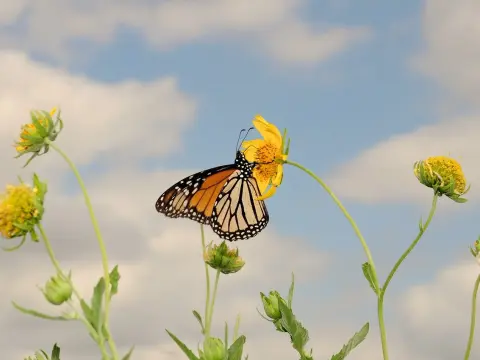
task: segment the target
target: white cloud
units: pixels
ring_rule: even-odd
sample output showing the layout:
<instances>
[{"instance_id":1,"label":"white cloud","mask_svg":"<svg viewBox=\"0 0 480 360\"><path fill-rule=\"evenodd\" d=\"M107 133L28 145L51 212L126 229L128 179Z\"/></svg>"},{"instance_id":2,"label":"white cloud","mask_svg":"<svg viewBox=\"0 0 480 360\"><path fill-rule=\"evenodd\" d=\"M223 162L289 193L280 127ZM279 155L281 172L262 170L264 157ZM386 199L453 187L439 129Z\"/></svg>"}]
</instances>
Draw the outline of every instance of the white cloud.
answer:
<instances>
[{"instance_id":1,"label":"white cloud","mask_svg":"<svg viewBox=\"0 0 480 360\"><path fill-rule=\"evenodd\" d=\"M317 31L307 24L297 21L292 21L279 25L276 31L269 33L265 38L264 45L273 57L286 63L295 64L312 64L329 58L333 55L342 51L356 43L369 39L372 34L370 29L366 27L346 28L331 28L324 31Z\"/></svg>"},{"instance_id":2,"label":"white cloud","mask_svg":"<svg viewBox=\"0 0 480 360\"><path fill-rule=\"evenodd\" d=\"M394 136L361 153L358 157L342 165L333 171L326 179L340 196L368 203L424 201L432 195L425 187L421 186L413 174L413 164L417 161L430 156L443 155L452 157L460 161L469 183L474 185L480 182L480 170L477 165L478 161L477 154L480 141L480 123L478 117L466 117L443 122L435 125L425 126L412 133ZM465 196L470 199L475 198L475 192L471 192Z\"/></svg>"},{"instance_id":3,"label":"white cloud","mask_svg":"<svg viewBox=\"0 0 480 360\"><path fill-rule=\"evenodd\" d=\"M424 73L443 85L450 95L456 95L461 99L469 101L480 106L480 71L478 65L480 61L480 23L477 18L480 11L480 3L475 0L461 0L457 1L443 0L426 0L423 17L423 32L425 43L425 49L413 60L416 67Z\"/></svg>"},{"instance_id":4,"label":"white cloud","mask_svg":"<svg viewBox=\"0 0 480 360\"><path fill-rule=\"evenodd\" d=\"M438 102L438 108L446 112L441 122L431 125L423 126L412 132L393 136L365 150L353 159L334 170L327 178L341 196L368 203L424 201L431 194L419 185L412 173L413 162L429 156L444 155L453 157L460 161L467 177L473 189L480 183L480 169L478 165L478 154L480 150L480 73L478 65L480 61L480 24L477 15L480 11L480 2L473 0L450 1L446 0L429 0L424 3L423 31L425 47L414 59L415 67L442 85L448 96L441 96ZM461 116L457 114L459 101L468 102L471 107L467 111L463 105ZM466 197L470 199L478 199L479 194L472 190Z\"/></svg>"},{"instance_id":5,"label":"white cloud","mask_svg":"<svg viewBox=\"0 0 480 360\"><path fill-rule=\"evenodd\" d=\"M72 49L70 45L73 39L86 39L98 44L111 41L121 27L133 29L144 35L151 46L166 50L185 43L242 37L261 47L267 47L268 54L288 63L308 63L321 61L343 50L353 43L364 39L369 30L364 27L350 28L331 26L316 31L298 17L298 12L306 2L302 0L282 0L247 1L224 0L183 1L164 1L153 3L147 0L139 1L126 0L121 2L110 0L105 2L85 1L80 5L75 1L45 0L40 2L36 1L26 1L14 7L8 4L1 4L5 14L0 19L4 24L26 22L26 31L3 32L3 42L8 46L15 46L64 59ZM24 19L17 16L23 11Z\"/></svg>"},{"instance_id":6,"label":"white cloud","mask_svg":"<svg viewBox=\"0 0 480 360\"><path fill-rule=\"evenodd\" d=\"M468 262L463 262L447 267L441 271L431 283L415 286L410 289L398 300L401 310L405 317L406 333L418 332L424 334L420 340L411 334L408 339L412 346L423 347L420 356L428 356L432 359L438 359L447 354L452 354L450 358L459 357L464 353L467 341L470 322L472 294L474 282L480 271L478 264L472 259ZM477 336L477 341L472 350L471 359L476 358L480 352ZM451 339L458 338L456 342L443 342L438 339ZM477 311L477 319L479 318Z\"/></svg>"},{"instance_id":7,"label":"white cloud","mask_svg":"<svg viewBox=\"0 0 480 360\"><path fill-rule=\"evenodd\" d=\"M195 99L179 90L175 77L168 77L148 82L130 80L116 83L104 84L82 76L78 76L34 62L22 53L3 51L0 55L0 66L9 71L1 71L0 78L0 109L3 120L0 129L0 141L4 144L12 144L18 136L21 124L29 122L29 110L33 108L49 109L57 105L61 106L65 127L57 140L59 145L79 164L88 164L102 157L121 157L123 162L135 161L149 155L163 155L181 148L181 134L193 121L196 109ZM0 181L12 181L26 159L12 160L14 149L7 146L2 156L2 171ZM29 174L39 164L50 167L67 167L53 154L42 158L27 170Z\"/></svg>"}]
</instances>

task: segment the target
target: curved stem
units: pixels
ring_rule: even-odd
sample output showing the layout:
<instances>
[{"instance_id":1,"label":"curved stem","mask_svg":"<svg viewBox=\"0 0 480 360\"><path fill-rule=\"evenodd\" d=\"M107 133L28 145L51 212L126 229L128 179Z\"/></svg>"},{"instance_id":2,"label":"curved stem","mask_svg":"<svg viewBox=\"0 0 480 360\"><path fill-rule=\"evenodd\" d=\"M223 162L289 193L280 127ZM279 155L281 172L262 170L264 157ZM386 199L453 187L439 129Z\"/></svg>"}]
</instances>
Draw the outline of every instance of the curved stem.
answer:
<instances>
[{"instance_id":1,"label":"curved stem","mask_svg":"<svg viewBox=\"0 0 480 360\"><path fill-rule=\"evenodd\" d=\"M69 276L65 275L61 268L59 263L55 256L53 249L44 229L42 224L38 222L37 226L42 238L49 257L52 263L55 268L58 275L62 277L62 279L68 282L72 288L73 293L78 300L82 300L82 298L77 290L74 285ZM98 345L102 354L102 358L108 358L108 354L106 351L103 339L103 334L98 334L95 328L86 320L82 317L80 319L85 325L94 338Z\"/></svg>"},{"instance_id":2,"label":"curved stem","mask_svg":"<svg viewBox=\"0 0 480 360\"><path fill-rule=\"evenodd\" d=\"M60 155L69 165L75 176L83 194L84 198L98 242L101 254L104 275L103 276L105 281L104 304L104 320L103 324L108 335L107 341L112 352L113 359L117 360L119 357L117 349L110 332L109 325L109 316L111 292L111 287L108 262L108 258L104 241L96 218L93 209L88 193L80 174L75 165L65 153L52 142L47 139L46 141L50 147L57 151ZM101 328L98 333L102 333Z\"/></svg>"},{"instance_id":3,"label":"curved stem","mask_svg":"<svg viewBox=\"0 0 480 360\"><path fill-rule=\"evenodd\" d=\"M372 256L368 246L356 223L343 205L330 188L324 183L322 179L317 176L312 172L301 165L295 162L286 159L285 163L296 167L305 172L318 182L331 197L340 209L344 215L350 223L355 233L359 239L363 248L373 273L373 280L378 290L378 280L376 270Z\"/></svg>"},{"instance_id":4,"label":"curved stem","mask_svg":"<svg viewBox=\"0 0 480 360\"><path fill-rule=\"evenodd\" d=\"M205 336L209 336L209 329L207 329L207 323L209 311L210 293L210 281L208 265L204 260L205 271L206 277L206 301L205 305L204 322L204 330ZM203 224L200 225L201 229L202 251L202 256L204 255L203 254L206 250L205 240L204 229Z\"/></svg>"},{"instance_id":5,"label":"curved stem","mask_svg":"<svg viewBox=\"0 0 480 360\"><path fill-rule=\"evenodd\" d=\"M377 297L378 299L381 295L382 291L379 286L376 268L369 248L355 221L353 219L341 202L321 178L308 169L297 163L286 159L285 164L289 164L303 171L309 175L321 185L323 189L327 192L340 209L351 225L356 235L360 241L367 258L367 260L370 266L372 275L372 279ZM386 331L383 314L383 308L379 308L378 315L379 326L381 338L383 356L384 360L389 360L388 347L386 335Z\"/></svg>"},{"instance_id":6,"label":"curved stem","mask_svg":"<svg viewBox=\"0 0 480 360\"><path fill-rule=\"evenodd\" d=\"M476 303L478 290L480 283L480 275L479 273L475 282L473 291L472 302L471 314L470 327L469 337L465 354L464 359L464 360L468 360L470 356L471 350L473 343L474 334L475 330L476 312Z\"/></svg>"},{"instance_id":7,"label":"curved stem","mask_svg":"<svg viewBox=\"0 0 480 360\"><path fill-rule=\"evenodd\" d=\"M438 199L438 195L434 194L430 211L427 219L425 223L421 225L420 231L415 239L412 243L397 261L392 269L389 274L382 288L381 297L383 299L384 294L389 284L395 273L401 264L414 248L417 244L427 229L433 217L436 210L437 201Z\"/></svg>"}]
</instances>

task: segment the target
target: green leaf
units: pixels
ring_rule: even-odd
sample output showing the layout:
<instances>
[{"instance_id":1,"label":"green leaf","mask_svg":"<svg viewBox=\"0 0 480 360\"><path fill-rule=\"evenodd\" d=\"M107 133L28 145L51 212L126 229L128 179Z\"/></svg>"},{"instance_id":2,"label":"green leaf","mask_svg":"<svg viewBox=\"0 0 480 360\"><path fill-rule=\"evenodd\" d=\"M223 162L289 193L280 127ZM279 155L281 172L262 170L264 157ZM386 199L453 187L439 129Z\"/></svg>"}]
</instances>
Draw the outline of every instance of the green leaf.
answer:
<instances>
[{"instance_id":1,"label":"green leaf","mask_svg":"<svg viewBox=\"0 0 480 360\"><path fill-rule=\"evenodd\" d=\"M228 360L241 360L243 352L243 347L246 341L246 337L242 334L230 347L227 352L228 356Z\"/></svg>"},{"instance_id":2,"label":"green leaf","mask_svg":"<svg viewBox=\"0 0 480 360\"><path fill-rule=\"evenodd\" d=\"M60 349L57 345L56 342L53 347L51 355L51 359L49 360L60 360Z\"/></svg>"},{"instance_id":3,"label":"green leaf","mask_svg":"<svg viewBox=\"0 0 480 360\"><path fill-rule=\"evenodd\" d=\"M192 311L194 316L197 320L199 323L201 327L202 334L203 334L205 330L204 327L201 315L195 310Z\"/></svg>"},{"instance_id":4,"label":"green leaf","mask_svg":"<svg viewBox=\"0 0 480 360\"><path fill-rule=\"evenodd\" d=\"M352 338L348 341L346 345L343 346L340 352L332 356L331 360L344 360L350 352L362 342L364 341L369 331L369 323L367 322L361 329L360 331L354 334Z\"/></svg>"},{"instance_id":5,"label":"green leaf","mask_svg":"<svg viewBox=\"0 0 480 360\"><path fill-rule=\"evenodd\" d=\"M290 335L293 348L297 350L301 355L305 346L309 339L308 331L306 329L300 322L296 320L295 316L290 308L281 301L279 301L279 309L283 317L280 320L282 326Z\"/></svg>"},{"instance_id":6,"label":"green leaf","mask_svg":"<svg viewBox=\"0 0 480 360\"><path fill-rule=\"evenodd\" d=\"M93 318L93 314L92 310L86 302L82 299L80 301L80 305L82 309L84 315L87 320L90 324L92 324L94 323Z\"/></svg>"},{"instance_id":7,"label":"green leaf","mask_svg":"<svg viewBox=\"0 0 480 360\"><path fill-rule=\"evenodd\" d=\"M186 345L182 342L174 335L171 333L166 329L166 331L169 335L180 348L187 356L189 360L201 360L189 349L188 349Z\"/></svg>"},{"instance_id":8,"label":"green leaf","mask_svg":"<svg viewBox=\"0 0 480 360\"><path fill-rule=\"evenodd\" d=\"M12 301L12 305L18 310L23 313L34 316L40 318L50 320L59 320L63 321L70 320L70 319L63 316L55 316L44 314L35 310L25 308L19 305Z\"/></svg>"},{"instance_id":9,"label":"green leaf","mask_svg":"<svg viewBox=\"0 0 480 360\"><path fill-rule=\"evenodd\" d=\"M287 303L289 308L293 307L292 306L293 297L294 291L294 274L292 271L292 276L291 285L289 289L288 298L288 299Z\"/></svg>"},{"instance_id":10,"label":"green leaf","mask_svg":"<svg viewBox=\"0 0 480 360\"><path fill-rule=\"evenodd\" d=\"M94 289L93 295L91 300L91 304L92 324L97 331L101 331L102 311L102 300L105 289L105 281L103 277L98 280L98 282Z\"/></svg>"},{"instance_id":11,"label":"green leaf","mask_svg":"<svg viewBox=\"0 0 480 360\"><path fill-rule=\"evenodd\" d=\"M128 352L123 358L122 356L122 360L130 360L131 355L134 349L134 346L132 346Z\"/></svg>"},{"instance_id":12,"label":"green leaf","mask_svg":"<svg viewBox=\"0 0 480 360\"><path fill-rule=\"evenodd\" d=\"M111 287L111 296L112 296L118 293L118 284L121 277L118 271L118 265L116 265L110 273L109 275Z\"/></svg>"},{"instance_id":13,"label":"green leaf","mask_svg":"<svg viewBox=\"0 0 480 360\"><path fill-rule=\"evenodd\" d=\"M374 283L373 279L373 275L370 263L366 262L363 264L362 265L362 270L364 275L373 291L376 293L377 293L377 289Z\"/></svg>"}]
</instances>

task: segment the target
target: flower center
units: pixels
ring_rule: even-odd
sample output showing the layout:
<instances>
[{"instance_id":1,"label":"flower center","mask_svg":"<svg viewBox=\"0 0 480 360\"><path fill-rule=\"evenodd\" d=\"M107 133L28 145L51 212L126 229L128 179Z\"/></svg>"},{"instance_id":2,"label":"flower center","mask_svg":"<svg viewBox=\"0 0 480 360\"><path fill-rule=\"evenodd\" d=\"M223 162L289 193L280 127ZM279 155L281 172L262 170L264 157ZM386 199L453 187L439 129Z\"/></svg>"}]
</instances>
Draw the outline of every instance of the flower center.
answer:
<instances>
[{"instance_id":1,"label":"flower center","mask_svg":"<svg viewBox=\"0 0 480 360\"><path fill-rule=\"evenodd\" d=\"M428 158L425 162L429 165L432 170L436 172L441 176L443 181L448 184L451 180L453 178L455 182L455 192L461 195L464 191L466 186L466 181L461 167L459 163L453 159L447 157L441 156L436 157L432 157Z\"/></svg>"},{"instance_id":2,"label":"flower center","mask_svg":"<svg viewBox=\"0 0 480 360\"><path fill-rule=\"evenodd\" d=\"M265 142L262 146L257 149L256 154L256 161L260 163L270 163L270 162L274 164L275 156L278 150L276 146L269 142Z\"/></svg>"},{"instance_id":3,"label":"flower center","mask_svg":"<svg viewBox=\"0 0 480 360\"><path fill-rule=\"evenodd\" d=\"M278 149L276 146L269 142L265 142L262 146L257 149L255 156L256 160L259 164L256 166L254 171L257 178L258 179L263 182L268 181L277 175L278 164L275 161L276 156Z\"/></svg>"}]
</instances>

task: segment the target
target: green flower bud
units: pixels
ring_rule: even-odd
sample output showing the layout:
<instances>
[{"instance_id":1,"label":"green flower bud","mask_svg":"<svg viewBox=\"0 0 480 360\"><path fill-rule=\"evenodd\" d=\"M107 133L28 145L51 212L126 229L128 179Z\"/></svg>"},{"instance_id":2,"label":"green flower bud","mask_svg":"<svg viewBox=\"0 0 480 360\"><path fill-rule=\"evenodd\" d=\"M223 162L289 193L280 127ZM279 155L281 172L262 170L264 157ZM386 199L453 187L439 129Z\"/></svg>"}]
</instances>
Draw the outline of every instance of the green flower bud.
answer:
<instances>
[{"instance_id":1,"label":"green flower bud","mask_svg":"<svg viewBox=\"0 0 480 360\"><path fill-rule=\"evenodd\" d=\"M280 295L277 291L270 291L268 296L266 296L262 293L260 293L265 313L269 318L273 320L277 320L281 319L281 313L279 307L279 301L280 301L287 306L286 302Z\"/></svg>"},{"instance_id":2,"label":"green flower bud","mask_svg":"<svg viewBox=\"0 0 480 360\"><path fill-rule=\"evenodd\" d=\"M56 305L60 305L70 299L73 291L73 289L69 280L65 279L59 275L52 277L47 282L43 291L45 297L51 304Z\"/></svg>"},{"instance_id":3,"label":"green flower bud","mask_svg":"<svg viewBox=\"0 0 480 360\"><path fill-rule=\"evenodd\" d=\"M203 360L224 360L226 353L225 346L220 338L207 337L204 342L203 347Z\"/></svg>"},{"instance_id":4,"label":"green flower bud","mask_svg":"<svg viewBox=\"0 0 480 360\"><path fill-rule=\"evenodd\" d=\"M460 164L456 160L443 156L436 156L434 157L430 157L423 161L419 161L414 164L414 173L420 183L433 189L438 196L444 195L457 202L466 202L467 200L460 197L467 193L470 187L467 188L466 183L466 179Z\"/></svg>"},{"instance_id":5,"label":"green flower bud","mask_svg":"<svg viewBox=\"0 0 480 360\"><path fill-rule=\"evenodd\" d=\"M238 254L238 249L229 249L224 240L220 245L209 245L204 253L204 260L208 265L217 270L219 270L224 274L228 274L237 272L243 267L245 263L242 258Z\"/></svg>"}]
</instances>

